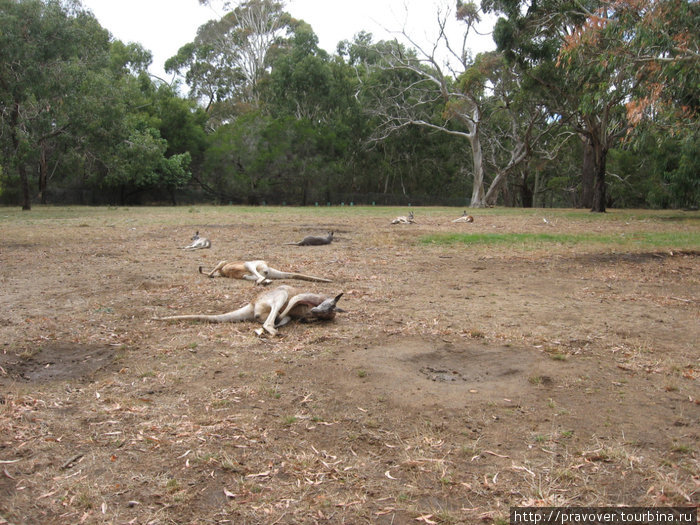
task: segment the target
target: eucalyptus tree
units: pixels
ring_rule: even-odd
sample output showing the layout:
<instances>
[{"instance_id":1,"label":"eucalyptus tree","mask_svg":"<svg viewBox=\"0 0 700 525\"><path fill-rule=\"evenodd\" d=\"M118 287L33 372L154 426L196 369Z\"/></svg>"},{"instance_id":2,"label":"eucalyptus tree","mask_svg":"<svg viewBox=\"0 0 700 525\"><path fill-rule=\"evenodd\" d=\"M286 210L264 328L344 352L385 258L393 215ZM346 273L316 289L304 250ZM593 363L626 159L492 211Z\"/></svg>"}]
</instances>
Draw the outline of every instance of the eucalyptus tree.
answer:
<instances>
[{"instance_id":1,"label":"eucalyptus tree","mask_svg":"<svg viewBox=\"0 0 700 525\"><path fill-rule=\"evenodd\" d=\"M263 202L292 202L304 205L308 203L313 189L318 189L315 184L318 159L317 146L319 142L318 132L304 119L297 119L291 116L274 118L259 112L249 112L238 117L235 122L223 124L211 134L199 181L205 191L221 203L236 203L259 204Z\"/></svg>"},{"instance_id":2,"label":"eucalyptus tree","mask_svg":"<svg viewBox=\"0 0 700 525\"><path fill-rule=\"evenodd\" d=\"M24 209L30 209L34 187L38 188L41 201L45 201L49 179L53 186L80 190L92 189L99 201L115 198L122 201L129 195L147 188L160 187L171 190L184 184L189 178L190 153L184 150L168 152L168 142L159 134L162 122L156 112L158 107L154 102L153 84L146 71L152 56L138 44L124 44L111 38L92 15L75 2L28 0L0 0L0 145L3 161L4 192L13 192L12 185L19 185L19 199L10 196L9 201L20 200ZM38 173L36 184L31 176Z\"/></svg>"},{"instance_id":3,"label":"eucalyptus tree","mask_svg":"<svg viewBox=\"0 0 700 525\"><path fill-rule=\"evenodd\" d=\"M190 88L190 95L204 104L208 112L218 115L217 121L222 122L243 108L258 109L260 100L260 83L267 74L270 51L281 44L290 27L291 18L283 9L283 3L272 0L249 0L241 3L218 20L211 20L199 28L194 41L181 47L177 54L165 62L166 71L181 74Z\"/></svg>"},{"instance_id":4,"label":"eucalyptus tree","mask_svg":"<svg viewBox=\"0 0 700 525\"><path fill-rule=\"evenodd\" d=\"M415 75L409 70L389 67L384 57L399 45L395 42L380 41L374 44L372 34L360 32L350 41L339 42L338 55L346 65L346 84L349 88L347 95L353 108L343 120L352 131L347 165L352 168L343 181L344 191L351 193L370 192L373 198L391 204L402 204L430 199L444 199L464 205L471 190L471 183L463 168L465 159L469 156L462 138L446 134L424 126L396 126L390 129L385 128L387 118L386 109L390 98L397 96L415 81ZM425 115L440 114L440 102L426 104L420 109ZM404 45L400 50L405 56L415 52Z\"/></svg>"},{"instance_id":5,"label":"eucalyptus tree","mask_svg":"<svg viewBox=\"0 0 700 525\"><path fill-rule=\"evenodd\" d=\"M562 59L573 62L582 61L601 66L608 62L628 65L630 74L636 81L636 91L631 92L625 103L630 122L635 125L647 120L656 122L668 128L697 128L700 108L700 94L698 90L700 79L700 3L688 0L602 0L596 10L590 11L585 22L576 28L575 32L568 36L561 54ZM668 112L659 119L661 112Z\"/></svg>"},{"instance_id":6,"label":"eucalyptus tree","mask_svg":"<svg viewBox=\"0 0 700 525\"><path fill-rule=\"evenodd\" d=\"M276 50L271 61L271 73L265 87L265 109L274 115L287 115L315 122L328 121L334 111L342 101L336 99L333 90L333 71L328 54L318 47L318 39L310 26L303 22L297 22L286 47Z\"/></svg>"},{"instance_id":7,"label":"eucalyptus tree","mask_svg":"<svg viewBox=\"0 0 700 525\"><path fill-rule=\"evenodd\" d=\"M138 45L124 46L120 41L114 41L109 70L100 72L92 96L84 101L81 117L88 134L74 146L83 158L83 169L87 174L87 185L101 194L100 201L125 203L144 191L166 192L175 204L175 191L188 183L192 176L190 169L191 161L200 162L204 148L206 115L193 101L182 99L172 87L152 80L146 69L151 59Z\"/></svg>"},{"instance_id":8,"label":"eucalyptus tree","mask_svg":"<svg viewBox=\"0 0 700 525\"><path fill-rule=\"evenodd\" d=\"M698 175L696 155L689 152L696 150L700 135L698 115L700 111L700 42L697 36L700 31L700 6L696 1L682 0L602 0L587 11L585 21L566 37L558 58L559 64L574 81L583 78L585 82L583 96L579 106L580 112L589 119L587 108L606 108L603 101L616 105L617 120L624 122L625 147L634 147L638 156L650 142L655 142L657 147L647 151L647 166L661 167L656 157L661 156L666 167L658 173L660 186L666 187L668 195L662 202L685 206L697 205L700 194L700 179ZM598 167L596 182L601 185L605 158ZM599 141L603 142L605 135L603 129ZM666 192L662 190L651 192L659 195Z\"/></svg>"},{"instance_id":9,"label":"eucalyptus tree","mask_svg":"<svg viewBox=\"0 0 700 525\"><path fill-rule=\"evenodd\" d=\"M56 0L0 0L0 109L1 142L7 171L17 173L21 190L22 209L31 209L31 198L29 174L30 165L42 165L42 189L43 193L48 175L47 153L51 142L68 131L74 124L69 112L81 100L81 90L90 84L91 70L106 66L109 53L109 35L90 14L81 9L79 3L63 4Z\"/></svg>"},{"instance_id":10,"label":"eucalyptus tree","mask_svg":"<svg viewBox=\"0 0 700 525\"><path fill-rule=\"evenodd\" d=\"M296 169L292 171L298 179L299 197L296 201L307 202L313 193L314 200L330 200L331 191L352 186L352 180L356 178L358 167L357 158L363 146L362 141L369 129L357 96L358 82L354 69L339 56L332 56L318 47L318 39L310 26L302 21L295 21L292 34L286 47L277 49L271 61L271 74L265 85L264 105L266 112L293 129L300 136L288 144L293 148L285 153ZM305 190L313 178L313 192Z\"/></svg>"},{"instance_id":11,"label":"eucalyptus tree","mask_svg":"<svg viewBox=\"0 0 700 525\"><path fill-rule=\"evenodd\" d=\"M487 204L495 204L497 194L508 184L509 178L516 179L520 177L521 184L527 184L527 177L523 178L523 168L533 156L541 162L553 158L570 134L549 112L545 106L522 88L522 80L516 68L506 60L501 52L486 52L478 55L473 64L460 79L463 90L482 90L487 86L488 96L482 96L481 103L485 116L482 131L482 140L484 144L485 164L493 175L492 180L484 198ZM523 194L528 192L530 188L522 188Z\"/></svg>"},{"instance_id":12,"label":"eucalyptus tree","mask_svg":"<svg viewBox=\"0 0 700 525\"><path fill-rule=\"evenodd\" d=\"M619 147L646 108L659 107L654 103L667 81L672 85L678 85L672 79L674 74L687 79L688 64L693 63L697 72L697 32L698 26L697 3L684 0L674 0L633 2L625 0L546 0L535 2L524 0L482 0L482 8L502 15L494 28L494 38L500 51L519 68L527 87L564 121L568 122L581 138L583 145L581 188L581 202L593 211L604 212L606 208L606 178L608 153L612 148Z\"/></svg>"},{"instance_id":13,"label":"eucalyptus tree","mask_svg":"<svg viewBox=\"0 0 700 525\"><path fill-rule=\"evenodd\" d=\"M479 11L474 4L458 1L455 16L464 26L458 46L454 46L446 31L450 10L437 14L438 31L436 41L427 46L422 46L403 30L402 35L411 46L407 48L395 41L386 44L382 54L383 65L379 68L402 74L389 76L390 81L375 89L371 114L380 121L375 138L382 139L407 126L419 126L463 139L469 144L471 165L472 186L471 207L484 207L495 203L505 178L530 156L532 144L538 140L535 124L546 119L546 113L538 106L525 107L525 99L516 104L512 93L519 88L512 74L500 63L499 58L491 54L483 55L473 59L467 47L468 37L480 19ZM485 122L494 111L508 113L508 141L495 139L494 134L485 141ZM494 150L503 150L498 154L492 153L487 157L485 142ZM489 159L492 163L493 178L487 174ZM508 154L502 155L505 147ZM494 84L500 89L494 91Z\"/></svg>"}]
</instances>

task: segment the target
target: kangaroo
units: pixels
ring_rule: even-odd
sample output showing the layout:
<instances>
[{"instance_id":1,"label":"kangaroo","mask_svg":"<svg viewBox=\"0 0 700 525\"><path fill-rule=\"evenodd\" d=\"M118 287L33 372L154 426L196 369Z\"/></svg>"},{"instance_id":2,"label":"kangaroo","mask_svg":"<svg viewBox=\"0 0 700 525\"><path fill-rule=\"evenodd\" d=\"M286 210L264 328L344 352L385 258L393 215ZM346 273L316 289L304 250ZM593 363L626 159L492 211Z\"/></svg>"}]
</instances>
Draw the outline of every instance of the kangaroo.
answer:
<instances>
[{"instance_id":1,"label":"kangaroo","mask_svg":"<svg viewBox=\"0 0 700 525\"><path fill-rule=\"evenodd\" d=\"M330 231L326 236L306 236L300 241L296 243L284 243L287 245L308 246L313 245L324 245L329 244L333 241L334 231Z\"/></svg>"},{"instance_id":2,"label":"kangaroo","mask_svg":"<svg viewBox=\"0 0 700 525\"><path fill-rule=\"evenodd\" d=\"M415 223L414 219L414 215L412 211L410 211L408 215L409 216L401 216L394 218L391 222L391 224L411 224Z\"/></svg>"},{"instance_id":3,"label":"kangaroo","mask_svg":"<svg viewBox=\"0 0 700 525\"><path fill-rule=\"evenodd\" d=\"M238 261L234 262L222 261L210 272L204 272L202 266L199 266L199 273L202 273L213 279L218 273L219 276L254 281L256 285L267 285L272 283L272 279L294 279L318 282L331 282L331 280L297 273L285 272L269 267L265 261L261 260L255 260L253 261Z\"/></svg>"},{"instance_id":4,"label":"kangaroo","mask_svg":"<svg viewBox=\"0 0 700 525\"><path fill-rule=\"evenodd\" d=\"M206 249L211 247L211 241L207 238L199 236L198 230L192 238L193 243L180 249L191 250L202 249Z\"/></svg>"},{"instance_id":5,"label":"kangaroo","mask_svg":"<svg viewBox=\"0 0 700 525\"><path fill-rule=\"evenodd\" d=\"M475 221L474 220L473 216L467 214L466 210L464 210L462 216L458 218L451 221L451 222L455 223L460 222L470 223Z\"/></svg>"},{"instance_id":6,"label":"kangaroo","mask_svg":"<svg viewBox=\"0 0 700 525\"><path fill-rule=\"evenodd\" d=\"M319 320L331 320L335 318L336 312L344 312L335 306L344 293L333 296L301 292L287 285L280 286L263 292L246 305L238 309L227 313L216 315L196 314L152 318L159 321L176 320L197 320L215 323L251 321L263 322L262 328L256 329L255 333L260 336L266 332L272 336L277 335L279 327L283 326L294 319L304 322Z\"/></svg>"}]
</instances>

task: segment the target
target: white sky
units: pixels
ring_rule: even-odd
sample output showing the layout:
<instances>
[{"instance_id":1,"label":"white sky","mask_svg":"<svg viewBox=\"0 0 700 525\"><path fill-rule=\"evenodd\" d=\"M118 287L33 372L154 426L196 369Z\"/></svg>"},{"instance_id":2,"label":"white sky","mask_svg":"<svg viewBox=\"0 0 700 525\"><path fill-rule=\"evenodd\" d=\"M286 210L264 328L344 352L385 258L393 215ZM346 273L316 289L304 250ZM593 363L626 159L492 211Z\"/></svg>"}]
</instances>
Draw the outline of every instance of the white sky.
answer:
<instances>
[{"instance_id":1,"label":"white sky","mask_svg":"<svg viewBox=\"0 0 700 525\"><path fill-rule=\"evenodd\" d=\"M375 41L397 37L387 31L400 31L405 25L408 33L418 40L430 39L436 28L436 21L438 8L448 6L454 12L455 0L287 0L285 10L298 19L302 19L309 23L319 39L319 46L330 53L334 53L338 42L342 40L352 40L355 34L363 30L372 33ZM165 74L163 67L166 60L175 55L180 47L194 39L198 27L210 19L219 18L224 13L211 7L200 6L198 0L82 0L83 6L93 12L103 27L110 31L114 38L127 42L137 42L154 55L150 72L170 82L171 77ZM495 48L491 35L480 37L475 36L468 42L473 54ZM485 21L483 31L489 31L491 25Z\"/></svg>"}]
</instances>

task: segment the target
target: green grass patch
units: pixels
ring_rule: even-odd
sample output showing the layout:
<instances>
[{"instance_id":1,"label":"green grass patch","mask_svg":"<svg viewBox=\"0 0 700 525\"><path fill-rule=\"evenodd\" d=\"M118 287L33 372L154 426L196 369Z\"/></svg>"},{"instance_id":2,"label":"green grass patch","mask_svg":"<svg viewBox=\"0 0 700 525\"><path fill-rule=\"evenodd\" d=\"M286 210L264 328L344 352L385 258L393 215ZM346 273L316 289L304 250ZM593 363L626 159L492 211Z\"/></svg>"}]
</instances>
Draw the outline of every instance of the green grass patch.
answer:
<instances>
[{"instance_id":1,"label":"green grass patch","mask_svg":"<svg viewBox=\"0 0 700 525\"><path fill-rule=\"evenodd\" d=\"M531 233L477 233L471 234L465 233L443 234L428 235L420 238L421 244L446 245L453 245L458 244L484 246L503 246L520 247L524 249L541 247L545 245L556 245L569 246L603 244L629 247L664 248L672 247L676 249L695 249L700 247L700 232L636 232L628 234L591 234L587 233L577 234Z\"/></svg>"}]
</instances>

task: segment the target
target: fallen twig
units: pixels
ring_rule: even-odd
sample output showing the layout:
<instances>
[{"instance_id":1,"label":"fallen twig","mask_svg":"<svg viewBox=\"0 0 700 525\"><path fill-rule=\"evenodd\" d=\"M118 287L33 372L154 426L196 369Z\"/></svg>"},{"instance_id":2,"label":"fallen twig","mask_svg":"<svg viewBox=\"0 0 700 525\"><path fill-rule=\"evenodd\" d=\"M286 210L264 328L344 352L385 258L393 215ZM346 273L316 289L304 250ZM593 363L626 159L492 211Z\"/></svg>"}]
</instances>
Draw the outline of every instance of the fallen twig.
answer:
<instances>
[{"instance_id":1,"label":"fallen twig","mask_svg":"<svg viewBox=\"0 0 700 525\"><path fill-rule=\"evenodd\" d=\"M74 463L81 459L84 455L83 453L79 453L67 461L61 466L61 470L64 470L68 468Z\"/></svg>"}]
</instances>

